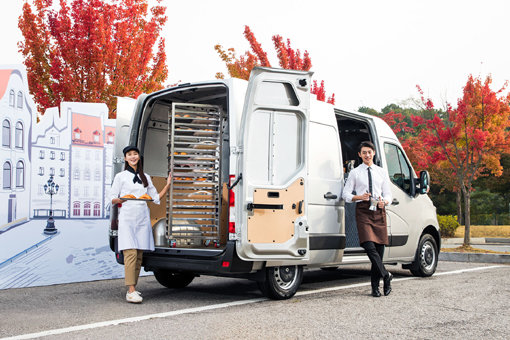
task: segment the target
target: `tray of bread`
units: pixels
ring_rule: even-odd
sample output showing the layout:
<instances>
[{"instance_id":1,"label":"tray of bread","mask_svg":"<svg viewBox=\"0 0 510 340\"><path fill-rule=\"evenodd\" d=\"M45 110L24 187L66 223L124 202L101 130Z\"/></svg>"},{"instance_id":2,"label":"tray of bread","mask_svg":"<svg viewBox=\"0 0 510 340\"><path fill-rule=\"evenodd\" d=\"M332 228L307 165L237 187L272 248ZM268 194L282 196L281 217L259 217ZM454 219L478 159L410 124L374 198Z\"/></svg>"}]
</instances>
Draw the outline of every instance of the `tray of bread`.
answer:
<instances>
[{"instance_id":1,"label":"tray of bread","mask_svg":"<svg viewBox=\"0 0 510 340\"><path fill-rule=\"evenodd\" d=\"M153 201L152 197L146 194L144 194L139 197L137 197L131 194L130 194L120 197L120 199L125 200L145 201Z\"/></svg>"}]
</instances>

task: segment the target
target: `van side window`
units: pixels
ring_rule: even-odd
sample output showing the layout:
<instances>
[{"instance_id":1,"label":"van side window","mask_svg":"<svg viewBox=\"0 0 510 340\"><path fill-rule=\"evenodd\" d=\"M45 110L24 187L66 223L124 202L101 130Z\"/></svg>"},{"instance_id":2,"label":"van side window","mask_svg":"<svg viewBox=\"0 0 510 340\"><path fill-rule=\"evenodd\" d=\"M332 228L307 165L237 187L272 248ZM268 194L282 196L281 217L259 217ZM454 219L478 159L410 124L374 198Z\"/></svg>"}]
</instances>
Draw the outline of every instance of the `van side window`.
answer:
<instances>
[{"instance_id":1,"label":"van side window","mask_svg":"<svg viewBox=\"0 0 510 340\"><path fill-rule=\"evenodd\" d=\"M299 106L299 101L292 85L288 83L264 81L257 87L257 92L255 96L255 103L259 105L273 105L294 106Z\"/></svg>"},{"instance_id":2,"label":"van side window","mask_svg":"<svg viewBox=\"0 0 510 340\"><path fill-rule=\"evenodd\" d=\"M393 144L385 143L384 146L384 150L386 158L387 168L389 174L390 180L404 191L409 194L411 194L411 187L412 183L411 172L411 168L404 155L403 151L397 146Z\"/></svg>"}]
</instances>

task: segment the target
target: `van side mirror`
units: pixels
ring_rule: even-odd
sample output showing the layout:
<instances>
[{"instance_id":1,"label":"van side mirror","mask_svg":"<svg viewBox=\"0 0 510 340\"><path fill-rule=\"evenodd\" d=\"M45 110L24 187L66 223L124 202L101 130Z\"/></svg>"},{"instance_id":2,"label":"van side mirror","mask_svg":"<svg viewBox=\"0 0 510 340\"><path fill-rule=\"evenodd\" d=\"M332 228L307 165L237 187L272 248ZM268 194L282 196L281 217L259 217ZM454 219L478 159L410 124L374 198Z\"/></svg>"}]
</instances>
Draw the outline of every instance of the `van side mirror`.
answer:
<instances>
[{"instance_id":1,"label":"van side mirror","mask_svg":"<svg viewBox=\"0 0 510 340\"><path fill-rule=\"evenodd\" d=\"M430 186L430 176L428 172L424 170L420 172L419 183L418 182L419 187L417 189L418 193L421 194L427 194L429 190Z\"/></svg>"}]
</instances>

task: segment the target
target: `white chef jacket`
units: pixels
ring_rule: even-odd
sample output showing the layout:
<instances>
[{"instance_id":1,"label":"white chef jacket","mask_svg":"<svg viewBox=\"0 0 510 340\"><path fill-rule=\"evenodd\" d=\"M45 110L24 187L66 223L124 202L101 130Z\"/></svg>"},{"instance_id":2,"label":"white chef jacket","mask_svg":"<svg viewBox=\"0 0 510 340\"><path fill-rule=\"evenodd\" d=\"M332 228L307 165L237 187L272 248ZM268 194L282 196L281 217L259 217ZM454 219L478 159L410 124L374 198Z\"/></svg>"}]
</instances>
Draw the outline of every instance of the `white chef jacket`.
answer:
<instances>
[{"instance_id":1,"label":"white chef jacket","mask_svg":"<svg viewBox=\"0 0 510 340\"><path fill-rule=\"evenodd\" d=\"M353 196L352 192L355 191L357 195L362 195L367 192L369 192L368 167L366 164L362 163L357 167L350 171L348 178L343 190L342 197L346 202L351 203ZM371 165L372 187L372 197L377 199L381 198L391 203L392 201L392 196L389 178L389 176L386 170L374 164Z\"/></svg>"},{"instance_id":2,"label":"white chef jacket","mask_svg":"<svg viewBox=\"0 0 510 340\"><path fill-rule=\"evenodd\" d=\"M146 201L137 201L130 200L124 201L119 209L118 230L118 248L120 252L125 249L154 250L154 241L150 219L150 214ZM152 198L154 203L159 205L160 202L157 190L154 186L149 175L145 174L149 185L145 188L141 183L133 183L134 174L125 170L115 176L111 189L111 199L118 198L132 193L137 198L146 193Z\"/></svg>"}]
</instances>

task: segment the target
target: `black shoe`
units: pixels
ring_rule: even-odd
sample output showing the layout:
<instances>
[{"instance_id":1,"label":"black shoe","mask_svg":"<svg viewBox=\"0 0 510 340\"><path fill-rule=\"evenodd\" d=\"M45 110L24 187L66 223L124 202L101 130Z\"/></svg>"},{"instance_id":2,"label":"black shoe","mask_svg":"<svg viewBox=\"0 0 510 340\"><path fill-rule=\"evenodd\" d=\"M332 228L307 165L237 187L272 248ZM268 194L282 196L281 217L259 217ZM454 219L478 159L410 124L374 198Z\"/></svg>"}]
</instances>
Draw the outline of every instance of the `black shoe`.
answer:
<instances>
[{"instance_id":1,"label":"black shoe","mask_svg":"<svg viewBox=\"0 0 510 340\"><path fill-rule=\"evenodd\" d=\"M391 273L387 273L389 274L384 278L384 295L386 296L390 294L392 290L391 285L391 280L393 279L393 275Z\"/></svg>"},{"instance_id":2,"label":"black shoe","mask_svg":"<svg viewBox=\"0 0 510 340\"><path fill-rule=\"evenodd\" d=\"M380 297L381 295L379 288L378 287L376 288L372 288L372 293L370 294L374 297Z\"/></svg>"}]
</instances>

